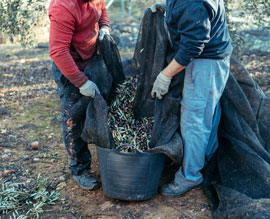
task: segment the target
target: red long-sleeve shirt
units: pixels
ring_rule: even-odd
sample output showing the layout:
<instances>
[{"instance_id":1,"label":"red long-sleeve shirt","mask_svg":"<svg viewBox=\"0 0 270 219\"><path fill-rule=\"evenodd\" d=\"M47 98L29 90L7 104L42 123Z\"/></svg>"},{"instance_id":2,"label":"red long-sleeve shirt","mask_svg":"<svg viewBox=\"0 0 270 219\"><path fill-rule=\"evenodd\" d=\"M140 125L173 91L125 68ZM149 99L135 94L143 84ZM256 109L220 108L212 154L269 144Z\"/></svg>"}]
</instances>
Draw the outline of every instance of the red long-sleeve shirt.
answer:
<instances>
[{"instance_id":1,"label":"red long-sleeve shirt","mask_svg":"<svg viewBox=\"0 0 270 219\"><path fill-rule=\"evenodd\" d=\"M83 2L83 0L52 0L49 7L50 29L50 38L49 42L50 52L50 56L55 63L66 78L67 78L77 87L81 87L86 83L88 79L82 72L86 66L88 62L96 52L96 43L100 27L104 25L109 26L109 21L107 11L105 5L104 0L93 0L90 2Z\"/></svg>"}]
</instances>

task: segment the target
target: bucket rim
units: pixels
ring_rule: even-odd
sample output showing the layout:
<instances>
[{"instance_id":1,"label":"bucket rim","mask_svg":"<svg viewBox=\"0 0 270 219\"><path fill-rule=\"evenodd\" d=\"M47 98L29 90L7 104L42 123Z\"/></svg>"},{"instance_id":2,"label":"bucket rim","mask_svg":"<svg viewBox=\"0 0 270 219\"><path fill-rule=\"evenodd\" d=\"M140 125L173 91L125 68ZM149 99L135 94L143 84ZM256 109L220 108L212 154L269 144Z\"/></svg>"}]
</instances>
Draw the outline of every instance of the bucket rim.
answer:
<instances>
[{"instance_id":1,"label":"bucket rim","mask_svg":"<svg viewBox=\"0 0 270 219\"><path fill-rule=\"evenodd\" d=\"M146 151L138 151L138 149L135 153L133 152L123 152L120 154L126 154L130 155L135 154L133 155L138 154L142 154L151 155L149 154L155 155L153 154L160 155L164 155L164 156L166 155L162 152L154 151L150 150ZM96 145L96 148L99 148L100 150L109 151L116 151L120 149L121 145L120 145L115 148L106 148ZM125 145L129 145L127 144L122 144Z\"/></svg>"}]
</instances>

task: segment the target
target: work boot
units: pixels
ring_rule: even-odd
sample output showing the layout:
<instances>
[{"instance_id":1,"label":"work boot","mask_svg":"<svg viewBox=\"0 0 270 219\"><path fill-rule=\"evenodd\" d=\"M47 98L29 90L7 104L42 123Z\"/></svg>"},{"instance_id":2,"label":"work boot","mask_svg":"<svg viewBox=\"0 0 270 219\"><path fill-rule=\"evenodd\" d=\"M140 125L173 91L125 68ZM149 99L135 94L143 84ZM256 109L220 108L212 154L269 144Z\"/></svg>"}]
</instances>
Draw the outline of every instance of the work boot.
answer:
<instances>
[{"instance_id":1,"label":"work boot","mask_svg":"<svg viewBox=\"0 0 270 219\"><path fill-rule=\"evenodd\" d=\"M172 196L170 197L180 196L184 195L184 194L192 189L197 186L201 184L201 182L196 184L194 183L185 183L177 184L177 183L173 181L172 183L168 184L164 184L161 189L161 193L166 196Z\"/></svg>"},{"instance_id":2,"label":"work boot","mask_svg":"<svg viewBox=\"0 0 270 219\"><path fill-rule=\"evenodd\" d=\"M80 175L73 175L73 178L79 183L80 187L84 189L91 190L98 188L98 184L96 180L91 174L89 171L85 171Z\"/></svg>"}]
</instances>

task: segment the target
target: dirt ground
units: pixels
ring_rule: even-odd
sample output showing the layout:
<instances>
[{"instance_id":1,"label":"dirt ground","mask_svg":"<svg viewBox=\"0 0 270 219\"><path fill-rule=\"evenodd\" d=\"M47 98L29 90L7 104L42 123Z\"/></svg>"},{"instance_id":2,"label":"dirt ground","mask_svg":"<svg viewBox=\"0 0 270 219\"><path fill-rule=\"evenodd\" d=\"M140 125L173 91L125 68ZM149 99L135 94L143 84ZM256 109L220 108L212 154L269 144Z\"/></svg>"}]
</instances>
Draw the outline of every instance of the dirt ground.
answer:
<instances>
[{"instance_id":1,"label":"dirt ground","mask_svg":"<svg viewBox=\"0 0 270 219\"><path fill-rule=\"evenodd\" d=\"M27 51L18 46L10 45L0 45L0 151L0 171L13 170L3 178L13 182L24 182L29 183L33 182L38 174L48 180L50 190L60 191L61 199L56 205L47 207L40 218L121 218L125 219L146 218L211 218L211 212L208 200L200 188L194 189L182 197L174 198L169 198L162 196L158 193L154 198L146 201L132 202L115 200L105 195L101 188L94 191L87 191L80 188L69 174L68 165L68 159L63 142L61 124L59 101L55 84L52 80L51 73L51 61L48 56L48 48L37 48ZM253 54L243 56L239 59L268 96L270 93L270 55L259 56ZM96 152L94 145L89 145L92 155L92 172L100 181L100 177ZM32 150L31 144L37 140L38 150ZM0 215L0 218L8 218L8 215Z\"/></svg>"}]
</instances>

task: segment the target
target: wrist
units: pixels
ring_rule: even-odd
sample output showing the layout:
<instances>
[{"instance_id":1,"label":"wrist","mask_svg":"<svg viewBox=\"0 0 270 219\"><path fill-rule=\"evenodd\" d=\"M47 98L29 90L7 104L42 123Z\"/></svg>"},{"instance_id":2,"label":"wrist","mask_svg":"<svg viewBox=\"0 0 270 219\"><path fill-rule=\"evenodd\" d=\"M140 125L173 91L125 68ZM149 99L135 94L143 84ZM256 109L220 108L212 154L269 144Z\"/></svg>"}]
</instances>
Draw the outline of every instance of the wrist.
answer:
<instances>
[{"instance_id":1,"label":"wrist","mask_svg":"<svg viewBox=\"0 0 270 219\"><path fill-rule=\"evenodd\" d=\"M166 72L162 71L161 70L160 74L159 74L161 79L165 81L171 81L172 77L169 76Z\"/></svg>"},{"instance_id":2,"label":"wrist","mask_svg":"<svg viewBox=\"0 0 270 219\"><path fill-rule=\"evenodd\" d=\"M104 25L99 28L101 29L105 29L109 31L110 31L110 28L106 25Z\"/></svg>"},{"instance_id":3,"label":"wrist","mask_svg":"<svg viewBox=\"0 0 270 219\"><path fill-rule=\"evenodd\" d=\"M79 88L80 90L84 90L88 88L90 86L91 82L88 80L87 79L86 83L85 83L80 87Z\"/></svg>"},{"instance_id":4,"label":"wrist","mask_svg":"<svg viewBox=\"0 0 270 219\"><path fill-rule=\"evenodd\" d=\"M176 75L184 69L185 69L185 66L184 66L180 64L174 59L170 62L170 63L162 72L164 75L170 78L171 78Z\"/></svg>"}]
</instances>

